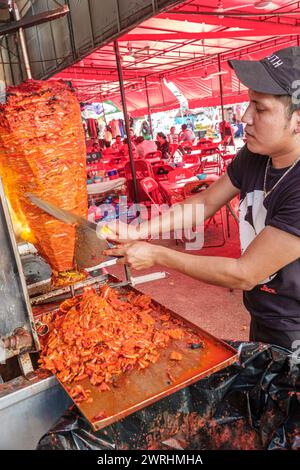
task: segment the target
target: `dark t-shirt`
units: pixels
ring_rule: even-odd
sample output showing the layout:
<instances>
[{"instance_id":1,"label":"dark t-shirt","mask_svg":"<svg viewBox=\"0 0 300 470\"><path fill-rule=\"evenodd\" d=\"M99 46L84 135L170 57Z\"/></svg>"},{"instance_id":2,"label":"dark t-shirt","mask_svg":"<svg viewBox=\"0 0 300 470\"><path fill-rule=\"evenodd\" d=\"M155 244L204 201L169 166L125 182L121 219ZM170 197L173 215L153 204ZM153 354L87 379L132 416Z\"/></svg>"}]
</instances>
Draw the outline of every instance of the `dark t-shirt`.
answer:
<instances>
[{"instance_id":1,"label":"dark t-shirt","mask_svg":"<svg viewBox=\"0 0 300 470\"><path fill-rule=\"evenodd\" d=\"M268 161L268 157L252 153L244 146L228 168L228 175L233 185L240 189L240 236L242 252L267 225L272 226L296 236L300 237L300 162L289 172L272 192L264 199L263 189L265 170ZM284 330L300 330L300 258L273 274L250 291L244 292L244 303L246 308L257 321L270 328ZM270 190L274 185L288 169L276 169L270 166L266 181L266 191Z\"/></svg>"}]
</instances>

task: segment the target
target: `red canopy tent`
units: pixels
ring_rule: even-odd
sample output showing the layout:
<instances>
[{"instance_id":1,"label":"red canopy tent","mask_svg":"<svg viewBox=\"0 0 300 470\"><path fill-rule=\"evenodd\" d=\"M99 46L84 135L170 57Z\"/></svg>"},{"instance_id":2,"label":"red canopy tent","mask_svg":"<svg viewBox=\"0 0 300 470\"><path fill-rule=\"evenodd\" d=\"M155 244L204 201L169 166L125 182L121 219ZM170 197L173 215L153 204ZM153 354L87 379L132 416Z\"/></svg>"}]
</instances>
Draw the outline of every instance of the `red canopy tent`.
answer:
<instances>
[{"instance_id":1,"label":"red canopy tent","mask_svg":"<svg viewBox=\"0 0 300 470\"><path fill-rule=\"evenodd\" d=\"M179 6L146 21L130 32L118 39L121 57L128 112L133 116L148 114L147 90L151 112L160 111L179 107L179 102L164 82L172 81L187 99L190 108L220 104L220 63L223 89L223 104L243 101L247 100L247 93L227 64L228 58L257 59L270 54L278 49L292 45L298 45L300 28L299 23L300 17L299 2L282 0L252 2L251 7L249 0L189 0ZM109 99L120 108L121 101L116 62L113 44L107 44L74 65L54 76L71 81L81 101L97 101Z\"/></svg>"}]
</instances>

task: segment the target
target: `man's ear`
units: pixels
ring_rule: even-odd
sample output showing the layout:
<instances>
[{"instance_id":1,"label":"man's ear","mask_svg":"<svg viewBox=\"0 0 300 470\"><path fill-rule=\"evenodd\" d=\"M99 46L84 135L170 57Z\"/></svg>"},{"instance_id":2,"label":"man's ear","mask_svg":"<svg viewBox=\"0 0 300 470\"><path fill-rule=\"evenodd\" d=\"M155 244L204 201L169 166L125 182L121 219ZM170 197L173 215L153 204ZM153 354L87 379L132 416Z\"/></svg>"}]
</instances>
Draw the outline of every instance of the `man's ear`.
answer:
<instances>
[{"instance_id":1,"label":"man's ear","mask_svg":"<svg viewBox=\"0 0 300 470\"><path fill-rule=\"evenodd\" d=\"M300 134L300 109L296 111L295 112L295 118L296 116L295 124L295 128L294 130L295 134Z\"/></svg>"}]
</instances>

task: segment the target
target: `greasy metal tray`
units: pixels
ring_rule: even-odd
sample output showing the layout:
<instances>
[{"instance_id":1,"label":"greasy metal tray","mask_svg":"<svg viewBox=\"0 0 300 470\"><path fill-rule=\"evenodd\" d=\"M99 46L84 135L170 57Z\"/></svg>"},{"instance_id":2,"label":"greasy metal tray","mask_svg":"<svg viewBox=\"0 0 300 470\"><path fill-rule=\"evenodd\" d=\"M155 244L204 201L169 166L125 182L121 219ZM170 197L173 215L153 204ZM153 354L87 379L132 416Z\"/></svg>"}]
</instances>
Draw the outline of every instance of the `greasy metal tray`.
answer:
<instances>
[{"instance_id":1,"label":"greasy metal tray","mask_svg":"<svg viewBox=\"0 0 300 470\"><path fill-rule=\"evenodd\" d=\"M104 392L99 392L97 387L91 385L88 378L78 383L85 389L90 389L93 400L91 404L84 402L78 404L73 400L82 413L88 420L95 431L115 422L138 410L143 408L217 371L222 369L235 362L238 357L236 350L227 344L211 335L197 326L153 300L151 305L161 313L169 314L171 319L179 321L181 328L192 330L205 344L205 349L191 349L183 340L172 340L168 348L161 351L159 361L142 370L135 370L123 374L117 381L118 387ZM59 307L59 302L53 302L49 304L32 308L36 321L44 314L53 314ZM117 290L123 295L133 291L139 296L141 292L128 286ZM169 356L172 351L176 351L182 354L182 361L172 361ZM119 282L114 276L109 276L109 282ZM61 384L67 392L71 384Z\"/></svg>"},{"instance_id":2,"label":"greasy metal tray","mask_svg":"<svg viewBox=\"0 0 300 470\"><path fill-rule=\"evenodd\" d=\"M180 321L180 327L190 329L200 337L205 343L205 347L200 349L193 349L181 340L172 340L168 348L162 351L158 362L149 366L145 369L126 372L117 379L118 386L109 391L99 392L96 386L91 385L89 379L81 380L80 385L85 389L91 390L92 403L83 402L76 405L89 422L95 431L105 427L193 383L237 361L237 351L222 341L214 337L197 326L152 300L153 307L160 308L160 312L169 314L171 319ZM173 350L182 353L182 361L177 361L170 360L170 354ZM125 295L131 291L140 294L142 293L131 287L121 288L121 292ZM71 384L61 384L67 392Z\"/></svg>"}]
</instances>

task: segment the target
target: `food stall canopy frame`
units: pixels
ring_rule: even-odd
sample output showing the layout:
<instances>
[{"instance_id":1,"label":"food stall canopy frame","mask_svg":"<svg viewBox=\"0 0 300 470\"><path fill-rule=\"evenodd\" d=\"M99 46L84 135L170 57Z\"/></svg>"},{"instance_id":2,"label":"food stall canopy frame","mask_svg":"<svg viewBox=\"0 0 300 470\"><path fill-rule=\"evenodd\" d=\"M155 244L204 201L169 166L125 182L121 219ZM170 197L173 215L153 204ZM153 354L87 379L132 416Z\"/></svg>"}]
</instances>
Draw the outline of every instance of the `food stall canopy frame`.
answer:
<instances>
[{"instance_id":1,"label":"food stall canopy frame","mask_svg":"<svg viewBox=\"0 0 300 470\"><path fill-rule=\"evenodd\" d=\"M214 106L220 104L220 90L218 62L220 58L223 89L223 104L248 101L247 91L239 81L227 64L228 59L259 59L281 48L299 44L300 22L300 13L299 2L282 0L271 2L254 2L251 7L248 0L190 0L175 6L145 21L118 39L122 60L122 64L128 111L133 117L180 107L179 101L169 88L167 83L172 82L187 99L189 107ZM81 102L93 102L111 100L120 108L121 103L115 56L112 42L98 49L73 65L54 75L55 79L59 78L70 81L75 89ZM148 107L146 92L147 83L150 109ZM265 8L260 6L269 3ZM224 8L223 14L219 8Z\"/></svg>"},{"instance_id":2,"label":"food stall canopy frame","mask_svg":"<svg viewBox=\"0 0 300 470\"><path fill-rule=\"evenodd\" d=\"M57 19L28 27L24 30L29 56L30 67L34 79L44 79L73 64L105 44L125 33L143 21L163 11L168 7L182 3L178 0L37 0L15 0L22 20L28 23L36 16L49 14L49 19L53 11L69 9L69 13ZM26 75L22 59L19 40L17 31L5 34L1 30L9 29L14 20L8 9L9 0L0 0L0 79L8 85L16 85L26 79Z\"/></svg>"},{"instance_id":3,"label":"food stall canopy frame","mask_svg":"<svg viewBox=\"0 0 300 470\"><path fill-rule=\"evenodd\" d=\"M222 67L223 104L247 100L246 91L226 65L229 58L248 59L260 58L282 47L299 44L300 18L299 2L294 0L253 1L243 0L190 0L186 1L164 0L112 0L108 2L96 0L16 0L22 20L30 24L31 18L49 12L49 17L59 8L68 8L70 12L62 16L24 29L33 79L61 78L70 81L82 102L95 102L110 99L119 107L121 103L116 62L112 41L118 37L128 109L132 116L139 116L150 112L161 111L178 107L181 105L166 84L171 81L188 100L189 107L214 105L220 103L218 64L219 59ZM0 80L8 84L18 84L26 78L17 32L1 35L1 28L9 27L12 20L3 0L0 5ZM148 89L149 104L146 95L146 85Z\"/></svg>"}]
</instances>

